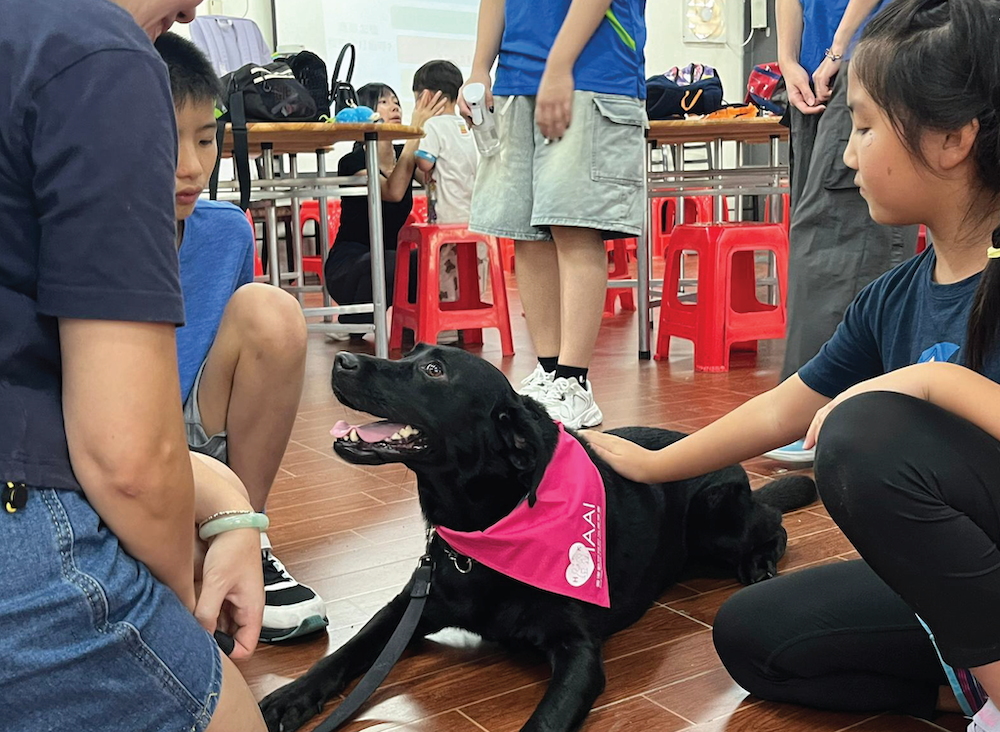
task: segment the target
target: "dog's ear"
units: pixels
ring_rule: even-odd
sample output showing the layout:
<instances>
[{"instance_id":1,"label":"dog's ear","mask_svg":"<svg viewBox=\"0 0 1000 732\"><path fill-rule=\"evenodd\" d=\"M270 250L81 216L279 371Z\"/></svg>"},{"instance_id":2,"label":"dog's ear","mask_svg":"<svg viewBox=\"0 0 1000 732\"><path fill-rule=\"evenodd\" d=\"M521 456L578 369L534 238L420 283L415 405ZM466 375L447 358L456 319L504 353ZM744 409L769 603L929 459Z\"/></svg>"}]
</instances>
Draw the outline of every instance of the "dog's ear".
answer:
<instances>
[{"instance_id":1,"label":"dog's ear","mask_svg":"<svg viewBox=\"0 0 1000 732\"><path fill-rule=\"evenodd\" d=\"M497 407L492 414L496 432L500 440L507 461L515 468L522 483L526 487L529 507L533 507L537 499L536 490L545 472L547 462L542 455L544 448L544 436L539 416L522 402L511 401Z\"/></svg>"}]
</instances>

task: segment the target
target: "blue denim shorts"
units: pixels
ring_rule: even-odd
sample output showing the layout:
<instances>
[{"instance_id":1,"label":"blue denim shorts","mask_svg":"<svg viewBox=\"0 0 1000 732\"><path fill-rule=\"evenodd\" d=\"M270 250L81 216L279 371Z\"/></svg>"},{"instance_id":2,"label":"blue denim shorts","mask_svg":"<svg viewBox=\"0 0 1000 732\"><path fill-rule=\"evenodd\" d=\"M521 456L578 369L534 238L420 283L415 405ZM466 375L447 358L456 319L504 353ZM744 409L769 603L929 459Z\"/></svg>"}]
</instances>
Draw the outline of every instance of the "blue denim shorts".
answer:
<instances>
[{"instance_id":1,"label":"blue denim shorts","mask_svg":"<svg viewBox=\"0 0 1000 732\"><path fill-rule=\"evenodd\" d=\"M145 565L129 557L80 492L29 488L27 506L14 513L0 512L0 729L35 732L61 729L112 732L199 732L208 726L218 700L222 678L222 661L215 640L201 627L171 590L154 578Z\"/></svg>"}]
</instances>

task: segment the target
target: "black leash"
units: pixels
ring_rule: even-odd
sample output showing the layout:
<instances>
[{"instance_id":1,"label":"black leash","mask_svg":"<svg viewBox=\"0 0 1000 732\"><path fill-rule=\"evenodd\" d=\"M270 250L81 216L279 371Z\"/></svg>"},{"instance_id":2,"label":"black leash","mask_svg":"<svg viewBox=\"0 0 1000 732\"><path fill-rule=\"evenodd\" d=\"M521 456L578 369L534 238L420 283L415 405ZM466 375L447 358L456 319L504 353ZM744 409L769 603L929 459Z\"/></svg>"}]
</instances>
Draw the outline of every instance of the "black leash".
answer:
<instances>
[{"instance_id":1,"label":"black leash","mask_svg":"<svg viewBox=\"0 0 1000 732\"><path fill-rule=\"evenodd\" d=\"M412 584L409 603L397 627L374 663L354 689L323 723L315 728L314 732L333 732L354 715L358 710L374 693L387 676L406 648L417 627L430 591L433 569L433 563L430 557L430 541L427 549L411 579Z\"/></svg>"}]
</instances>

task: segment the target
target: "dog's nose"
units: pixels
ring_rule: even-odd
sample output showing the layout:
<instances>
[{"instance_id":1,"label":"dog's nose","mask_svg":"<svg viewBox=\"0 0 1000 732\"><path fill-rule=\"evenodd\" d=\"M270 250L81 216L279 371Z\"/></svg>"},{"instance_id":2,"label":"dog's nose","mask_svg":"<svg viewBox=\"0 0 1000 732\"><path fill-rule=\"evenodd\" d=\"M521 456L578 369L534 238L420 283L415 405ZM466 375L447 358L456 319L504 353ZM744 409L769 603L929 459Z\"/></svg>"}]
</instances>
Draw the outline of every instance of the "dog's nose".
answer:
<instances>
[{"instance_id":1,"label":"dog's nose","mask_svg":"<svg viewBox=\"0 0 1000 732\"><path fill-rule=\"evenodd\" d=\"M347 352L341 352L336 356L335 363L337 367L343 370L355 370L359 368L360 361L355 354Z\"/></svg>"}]
</instances>

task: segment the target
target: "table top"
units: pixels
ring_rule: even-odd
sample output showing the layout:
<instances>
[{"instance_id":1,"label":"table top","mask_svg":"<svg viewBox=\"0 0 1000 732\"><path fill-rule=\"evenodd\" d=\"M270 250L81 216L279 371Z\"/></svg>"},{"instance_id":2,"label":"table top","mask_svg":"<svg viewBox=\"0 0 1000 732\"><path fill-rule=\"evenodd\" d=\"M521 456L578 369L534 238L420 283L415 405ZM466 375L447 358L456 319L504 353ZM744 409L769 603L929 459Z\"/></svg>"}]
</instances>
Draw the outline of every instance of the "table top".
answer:
<instances>
[{"instance_id":1,"label":"table top","mask_svg":"<svg viewBox=\"0 0 1000 732\"><path fill-rule=\"evenodd\" d=\"M306 153L331 147L334 143L348 141L362 141L367 133L375 133L380 140L400 141L424 137L424 132L419 128L401 124L367 123L280 122L276 123L247 123L250 153L257 154L262 144L271 143L275 154ZM229 155L232 151L231 125L229 125L223 147L223 154Z\"/></svg>"},{"instance_id":2,"label":"table top","mask_svg":"<svg viewBox=\"0 0 1000 732\"><path fill-rule=\"evenodd\" d=\"M767 143L774 137L784 140L788 139L789 132L788 128L780 124L780 118L776 116L726 119L703 119L651 121L647 139L665 145L698 142L710 142L715 140L738 141L753 143Z\"/></svg>"}]
</instances>

